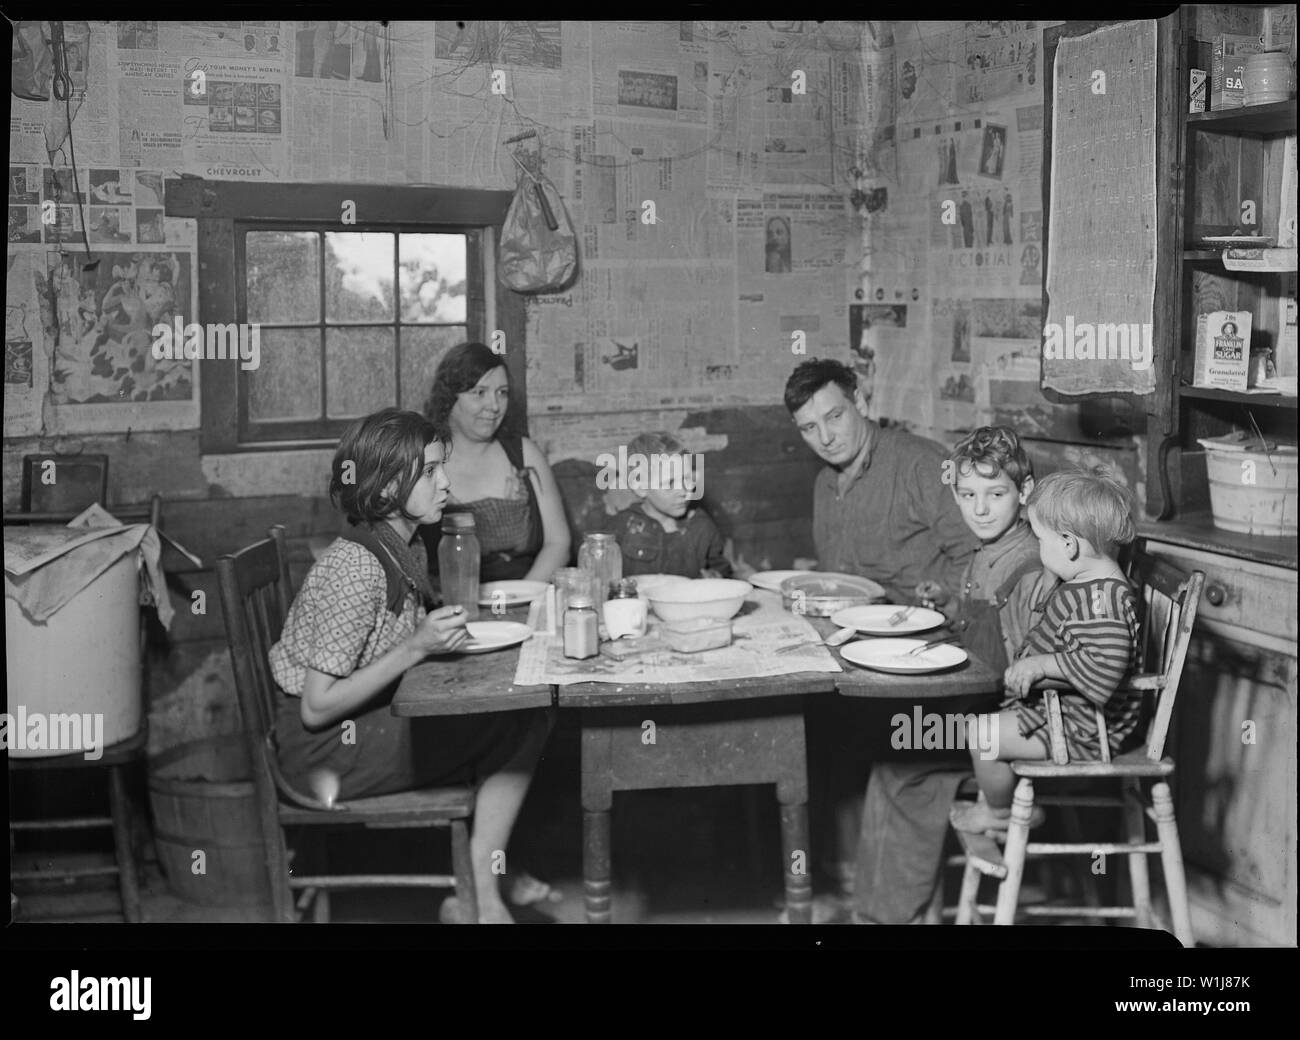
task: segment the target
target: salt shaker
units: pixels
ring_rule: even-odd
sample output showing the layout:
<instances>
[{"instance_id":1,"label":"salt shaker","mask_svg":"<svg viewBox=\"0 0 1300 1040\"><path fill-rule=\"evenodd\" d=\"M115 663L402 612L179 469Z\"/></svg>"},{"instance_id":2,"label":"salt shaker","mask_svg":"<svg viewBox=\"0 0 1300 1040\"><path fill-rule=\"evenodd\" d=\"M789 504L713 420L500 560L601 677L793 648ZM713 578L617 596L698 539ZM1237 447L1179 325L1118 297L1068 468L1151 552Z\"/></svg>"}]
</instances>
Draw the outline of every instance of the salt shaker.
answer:
<instances>
[{"instance_id":1,"label":"salt shaker","mask_svg":"<svg viewBox=\"0 0 1300 1040\"><path fill-rule=\"evenodd\" d=\"M574 592L569 598L564 617L563 632L563 652L565 657L575 659L586 659L596 656L599 651L598 621L591 596L581 592Z\"/></svg>"}]
</instances>

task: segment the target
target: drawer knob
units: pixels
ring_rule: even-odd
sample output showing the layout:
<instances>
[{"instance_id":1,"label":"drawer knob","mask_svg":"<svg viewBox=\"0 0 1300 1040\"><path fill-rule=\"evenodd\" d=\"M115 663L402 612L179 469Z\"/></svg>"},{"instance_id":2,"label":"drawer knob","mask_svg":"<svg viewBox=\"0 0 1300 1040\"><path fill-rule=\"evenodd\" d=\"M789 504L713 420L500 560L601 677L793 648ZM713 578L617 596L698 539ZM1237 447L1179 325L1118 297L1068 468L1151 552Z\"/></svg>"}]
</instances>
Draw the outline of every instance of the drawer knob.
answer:
<instances>
[{"instance_id":1,"label":"drawer knob","mask_svg":"<svg viewBox=\"0 0 1300 1040\"><path fill-rule=\"evenodd\" d=\"M1225 590L1222 586L1216 585L1211 585L1206 590L1205 596L1207 601L1212 605L1217 607L1223 605L1227 598Z\"/></svg>"}]
</instances>

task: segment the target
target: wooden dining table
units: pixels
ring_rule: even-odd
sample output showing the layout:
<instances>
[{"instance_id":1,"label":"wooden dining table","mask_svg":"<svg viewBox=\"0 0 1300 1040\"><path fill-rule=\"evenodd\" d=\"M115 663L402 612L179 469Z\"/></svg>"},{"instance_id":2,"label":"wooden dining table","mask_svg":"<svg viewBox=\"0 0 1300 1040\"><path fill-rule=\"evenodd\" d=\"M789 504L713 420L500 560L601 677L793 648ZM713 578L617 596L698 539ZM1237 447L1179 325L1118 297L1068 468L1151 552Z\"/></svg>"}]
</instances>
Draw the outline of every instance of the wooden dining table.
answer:
<instances>
[{"instance_id":1,"label":"wooden dining table","mask_svg":"<svg viewBox=\"0 0 1300 1040\"><path fill-rule=\"evenodd\" d=\"M996 692L1002 676L974 658L953 669L927 675L895 675L859 669L830 648L842 672L799 672L777 676L668 684L591 682L554 686L513 684L520 652L516 646L490 653L428 659L406 672L392 703L393 714L409 717L508 711L553 704L580 712L584 903L588 923L608 923L611 919L611 812L614 791L773 783L779 804L786 908L791 923L811 923L812 901L804 699L807 695L838 693L846 697L915 703ZM822 637L837 629L828 619L807 618Z\"/></svg>"}]
</instances>

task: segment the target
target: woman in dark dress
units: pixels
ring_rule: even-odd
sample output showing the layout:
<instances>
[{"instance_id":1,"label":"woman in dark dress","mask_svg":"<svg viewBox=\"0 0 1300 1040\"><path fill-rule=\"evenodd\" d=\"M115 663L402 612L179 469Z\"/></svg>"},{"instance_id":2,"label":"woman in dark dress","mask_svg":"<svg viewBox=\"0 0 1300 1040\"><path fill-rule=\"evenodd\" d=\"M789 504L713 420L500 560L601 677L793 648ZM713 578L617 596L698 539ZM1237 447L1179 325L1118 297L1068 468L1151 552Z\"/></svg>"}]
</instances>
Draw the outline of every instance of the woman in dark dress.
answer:
<instances>
[{"instance_id":1,"label":"woman in dark dress","mask_svg":"<svg viewBox=\"0 0 1300 1040\"><path fill-rule=\"evenodd\" d=\"M424 413L435 425L451 432L451 449L445 468L450 484L448 511L473 511L481 554L480 581L485 582L519 579L546 581L569 561L570 535L559 491L543 453L531 440L517 433L510 412L510 381L504 358L481 343L465 343L451 349L439 364ZM437 579L437 547L442 535L438 524L420 528L428 553L431 574Z\"/></svg>"}]
</instances>

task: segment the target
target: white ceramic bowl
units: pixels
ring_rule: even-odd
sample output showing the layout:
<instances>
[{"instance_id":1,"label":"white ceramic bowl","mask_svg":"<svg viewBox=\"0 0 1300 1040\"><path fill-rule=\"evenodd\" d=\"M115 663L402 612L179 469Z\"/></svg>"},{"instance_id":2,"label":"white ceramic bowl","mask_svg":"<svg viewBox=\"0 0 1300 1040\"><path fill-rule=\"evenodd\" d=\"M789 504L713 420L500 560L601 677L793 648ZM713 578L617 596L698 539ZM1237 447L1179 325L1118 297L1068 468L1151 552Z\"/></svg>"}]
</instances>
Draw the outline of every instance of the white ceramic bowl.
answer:
<instances>
[{"instance_id":1,"label":"white ceramic bowl","mask_svg":"<svg viewBox=\"0 0 1300 1040\"><path fill-rule=\"evenodd\" d=\"M738 613L753 587L749 582L732 579L693 579L675 583L669 583L648 591L647 595L656 614L665 621L672 622L701 618L723 621L731 619Z\"/></svg>"},{"instance_id":2,"label":"white ceramic bowl","mask_svg":"<svg viewBox=\"0 0 1300 1040\"><path fill-rule=\"evenodd\" d=\"M693 580L685 576L668 574L646 574L630 576L636 581L638 594L641 598L649 600L652 592L656 591L668 585L686 583Z\"/></svg>"}]
</instances>

